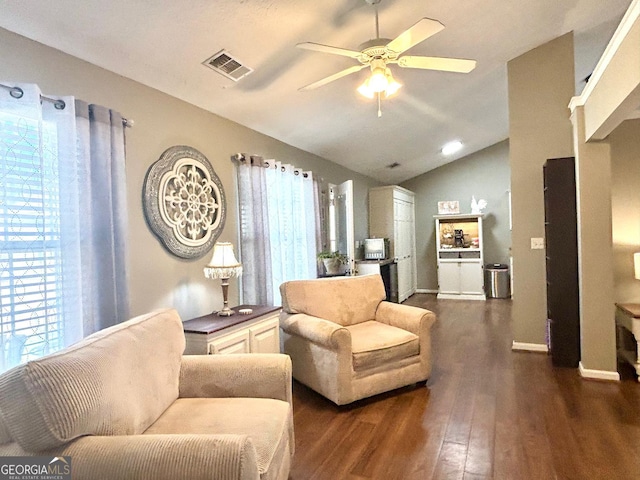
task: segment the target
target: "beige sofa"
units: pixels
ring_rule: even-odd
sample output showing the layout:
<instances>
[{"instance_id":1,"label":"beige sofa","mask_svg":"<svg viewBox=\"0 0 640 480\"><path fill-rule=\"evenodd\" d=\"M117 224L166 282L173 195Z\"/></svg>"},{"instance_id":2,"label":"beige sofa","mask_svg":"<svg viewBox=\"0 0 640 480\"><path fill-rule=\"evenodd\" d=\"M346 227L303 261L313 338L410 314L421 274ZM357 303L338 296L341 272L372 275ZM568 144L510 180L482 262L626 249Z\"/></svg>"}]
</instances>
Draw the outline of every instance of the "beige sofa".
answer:
<instances>
[{"instance_id":1,"label":"beige sofa","mask_svg":"<svg viewBox=\"0 0 640 480\"><path fill-rule=\"evenodd\" d=\"M28 455L49 456L71 456L73 479L107 480L164 479L168 480L287 479L294 445L291 400L291 363L286 355L183 356L185 341L181 320L175 310L159 310L99 332L64 350L17 367L0 376L0 456Z\"/></svg>"},{"instance_id":2,"label":"beige sofa","mask_svg":"<svg viewBox=\"0 0 640 480\"><path fill-rule=\"evenodd\" d=\"M294 378L339 405L347 404L359 399L429 379L432 366L430 329L435 320L434 313L420 308L386 302L384 286L380 275L289 281L280 286L283 308L280 318L284 352L291 356Z\"/></svg>"}]
</instances>

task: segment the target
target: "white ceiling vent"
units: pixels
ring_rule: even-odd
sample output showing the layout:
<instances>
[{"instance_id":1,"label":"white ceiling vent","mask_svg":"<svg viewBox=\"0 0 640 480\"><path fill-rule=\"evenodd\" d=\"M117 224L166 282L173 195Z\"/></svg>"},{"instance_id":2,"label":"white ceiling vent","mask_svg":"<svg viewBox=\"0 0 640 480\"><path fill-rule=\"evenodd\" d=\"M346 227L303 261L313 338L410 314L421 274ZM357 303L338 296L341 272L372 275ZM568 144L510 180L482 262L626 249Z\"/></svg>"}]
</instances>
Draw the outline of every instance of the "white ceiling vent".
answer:
<instances>
[{"instance_id":1,"label":"white ceiling vent","mask_svg":"<svg viewBox=\"0 0 640 480\"><path fill-rule=\"evenodd\" d=\"M204 65L232 80L237 82L238 80L254 71L253 69L242 64L242 62L236 58L232 57L229 53L224 50L222 50L203 62Z\"/></svg>"}]
</instances>

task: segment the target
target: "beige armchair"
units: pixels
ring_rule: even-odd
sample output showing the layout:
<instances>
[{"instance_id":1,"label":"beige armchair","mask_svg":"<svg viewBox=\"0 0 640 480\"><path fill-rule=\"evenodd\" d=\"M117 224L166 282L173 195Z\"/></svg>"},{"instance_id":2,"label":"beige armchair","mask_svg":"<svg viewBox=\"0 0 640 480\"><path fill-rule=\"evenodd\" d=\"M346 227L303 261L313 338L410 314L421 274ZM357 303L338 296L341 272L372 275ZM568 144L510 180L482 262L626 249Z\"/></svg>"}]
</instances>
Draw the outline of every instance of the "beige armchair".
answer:
<instances>
[{"instance_id":1,"label":"beige armchair","mask_svg":"<svg viewBox=\"0 0 640 480\"><path fill-rule=\"evenodd\" d=\"M213 355L183 356L185 341L181 319L175 310L166 309L149 313L98 332L63 350L14 368L0 375L0 456L72 456L71 472L74 480L287 480L294 448L291 400L291 362L285 354Z\"/></svg>"},{"instance_id":2,"label":"beige armchair","mask_svg":"<svg viewBox=\"0 0 640 480\"><path fill-rule=\"evenodd\" d=\"M384 285L379 275L288 281L280 286L283 308L280 318L284 350L292 359L294 378L339 405L347 404L357 400L428 379L432 370L430 329L435 320L435 314L425 309L382 301L385 297Z\"/></svg>"}]
</instances>

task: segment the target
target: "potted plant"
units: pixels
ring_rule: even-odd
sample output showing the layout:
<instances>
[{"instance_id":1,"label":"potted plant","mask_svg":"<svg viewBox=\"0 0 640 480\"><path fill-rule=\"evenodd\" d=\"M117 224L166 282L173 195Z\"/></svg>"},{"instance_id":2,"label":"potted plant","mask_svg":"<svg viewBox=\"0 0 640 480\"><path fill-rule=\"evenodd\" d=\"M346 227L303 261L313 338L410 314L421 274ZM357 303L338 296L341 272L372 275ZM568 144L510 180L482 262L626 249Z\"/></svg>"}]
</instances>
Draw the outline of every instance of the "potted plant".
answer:
<instances>
[{"instance_id":1,"label":"potted plant","mask_svg":"<svg viewBox=\"0 0 640 480\"><path fill-rule=\"evenodd\" d=\"M348 257L345 255L337 251L333 252L329 251L324 251L317 254L317 258L322 261L325 267L325 270L328 275L341 273L341 266L348 264Z\"/></svg>"}]
</instances>

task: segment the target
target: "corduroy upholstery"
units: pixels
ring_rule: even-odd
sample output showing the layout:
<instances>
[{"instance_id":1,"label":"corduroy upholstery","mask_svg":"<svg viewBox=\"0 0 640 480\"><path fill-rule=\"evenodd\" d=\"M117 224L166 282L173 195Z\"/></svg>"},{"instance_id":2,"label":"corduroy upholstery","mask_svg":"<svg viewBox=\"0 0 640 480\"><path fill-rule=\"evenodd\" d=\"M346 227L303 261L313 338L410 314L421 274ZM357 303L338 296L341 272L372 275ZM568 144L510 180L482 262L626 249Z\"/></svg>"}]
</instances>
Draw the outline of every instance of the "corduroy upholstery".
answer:
<instances>
[{"instance_id":1,"label":"corduroy upholstery","mask_svg":"<svg viewBox=\"0 0 640 480\"><path fill-rule=\"evenodd\" d=\"M164 309L141 316L94 334L66 349L14 368L0 376L0 455L72 456L73 479L194 479L283 480L287 478L293 449L293 429L291 405L291 364L288 356L279 354L212 356L183 356L185 341L181 319L175 310Z\"/></svg>"},{"instance_id":2,"label":"corduroy upholstery","mask_svg":"<svg viewBox=\"0 0 640 480\"><path fill-rule=\"evenodd\" d=\"M357 400L428 379L432 368L430 330L436 315L426 309L386 302L384 286L380 275L288 281L280 285L283 307L280 317L284 353L291 355L294 378L339 405L347 404Z\"/></svg>"}]
</instances>

